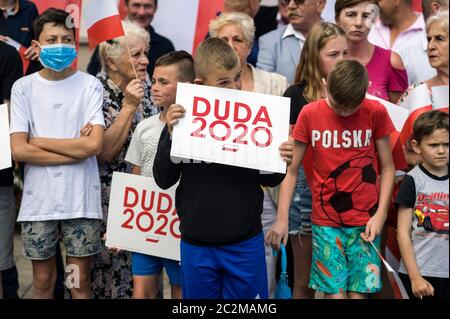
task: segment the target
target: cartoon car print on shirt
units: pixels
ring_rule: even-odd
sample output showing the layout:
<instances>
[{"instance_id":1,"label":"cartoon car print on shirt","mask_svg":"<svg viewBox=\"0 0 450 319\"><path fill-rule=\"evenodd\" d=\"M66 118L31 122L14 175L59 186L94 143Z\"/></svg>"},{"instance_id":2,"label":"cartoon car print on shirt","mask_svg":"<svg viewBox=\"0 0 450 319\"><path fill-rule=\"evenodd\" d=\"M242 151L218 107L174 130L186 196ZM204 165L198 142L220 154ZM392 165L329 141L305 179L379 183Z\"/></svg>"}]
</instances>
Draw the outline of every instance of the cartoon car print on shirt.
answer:
<instances>
[{"instance_id":1,"label":"cartoon car print on shirt","mask_svg":"<svg viewBox=\"0 0 450 319\"><path fill-rule=\"evenodd\" d=\"M449 231L448 206L434 204L419 206L415 210L415 214L418 219L418 227L423 227L425 230L440 233L448 233Z\"/></svg>"}]
</instances>

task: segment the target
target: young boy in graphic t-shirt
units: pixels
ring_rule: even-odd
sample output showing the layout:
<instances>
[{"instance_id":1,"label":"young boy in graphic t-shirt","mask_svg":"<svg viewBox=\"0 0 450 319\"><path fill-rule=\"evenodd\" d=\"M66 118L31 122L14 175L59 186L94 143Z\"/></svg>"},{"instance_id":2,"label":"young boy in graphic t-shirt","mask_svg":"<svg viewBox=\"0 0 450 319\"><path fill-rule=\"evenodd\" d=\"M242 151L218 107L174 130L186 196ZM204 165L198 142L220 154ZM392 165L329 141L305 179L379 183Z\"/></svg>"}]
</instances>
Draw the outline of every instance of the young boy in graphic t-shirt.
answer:
<instances>
[{"instance_id":1,"label":"young boy in graphic t-shirt","mask_svg":"<svg viewBox=\"0 0 450 319\"><path fill-rule=\"evenodd\" d=\"M408 172L402 182L396 201L399 205L397 229L397 237L402 259L400 264L399 275L410 297L423 298L449 299L449 221L448 217L449 203L449 182L448 171L449 149L449 117L448 113L435 110L421 114L414 122L412 146L415 152L421 155L423 162Z\"/></svg>"},{"instance_id":2,"label":"young boy in graphic t-shirt","mask_svg":"<svg viewBox=\"0 0 450 319\"><path fill-rule=\"evenodd\" d=\"M313 182L311 186L313 202L312 216L313 250L310 287L325 294L325 298L366 298L368 293L373 293L381 289L380 273L380 260L370 242L379 247L381 231L386 218L392 191L395 172L388 135L394 131L393 125L384 107L377 102L365 99L368 85L367 70L356 60L345 60L337 63L334 70L329 74L326 85L329 97L309 104L302 109L292 135L295 140L293 161L281 186L280 195L284 202L290 203L295 186L297 170L308 147L312 147L312 166ZM273 246L277 245L278 236L270 236ZM377 156L381 167L379 171Z\"/></svg>"}]
</instances>

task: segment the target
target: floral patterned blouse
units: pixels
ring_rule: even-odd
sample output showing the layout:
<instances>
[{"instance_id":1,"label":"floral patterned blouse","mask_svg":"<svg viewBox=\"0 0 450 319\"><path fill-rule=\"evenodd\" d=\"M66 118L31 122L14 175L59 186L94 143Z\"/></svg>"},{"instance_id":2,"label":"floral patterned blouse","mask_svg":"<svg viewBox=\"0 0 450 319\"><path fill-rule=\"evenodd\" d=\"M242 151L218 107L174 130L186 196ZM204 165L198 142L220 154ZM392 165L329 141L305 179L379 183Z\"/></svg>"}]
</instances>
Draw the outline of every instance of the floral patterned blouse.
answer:
<instances>
[{"instance_id":1,"label":"floral patterned blouse","mask_svg":"<svg viewBox=\"0 0 450 319\"><path fill-rule=\"evenodd\" d=\"M406 99L408 95L410 95L413 90L417 87L423 84L425 84L425 82L421 81L423 82L419 82L415 83L407 88L407 89L400 98L397 104L400 105L402 105ZM433 96L431 90L430 90L427 85L427 90L430 96L433 108L434 108L435 104L434 106Z\"/></svg>"},{"instance_id":2,"label":"floral patterned blouse","mask_svg":"<svg viewBox=\"0 0 450 319\"><path fill-rule=\"evenodd\" d=\"M98 299L105 299L130 298L132 295L132 286L131 263L130 253L126 251L114 252L107 250L103 244L101 253L93 256L91 273L92 287L92 297ZM154 105L151 99L150 94L151 82L147 80L144 86L145 95L134 116L127 139L121 151L112 161L108 162L98 161L102 193L103 222L102 229L102 234L106 232L106 223L108 211L110 190L113 171L131 173L132 165L124 160L134 131L139 122L155 114L159 113L159 109ZM117 85L112 81L103 70L97 76L103 85L104 89L103 110L105 121L105 130L109 128L118 116L120 112L124 98L124 95Z\"/></svg>"}]
</instances>

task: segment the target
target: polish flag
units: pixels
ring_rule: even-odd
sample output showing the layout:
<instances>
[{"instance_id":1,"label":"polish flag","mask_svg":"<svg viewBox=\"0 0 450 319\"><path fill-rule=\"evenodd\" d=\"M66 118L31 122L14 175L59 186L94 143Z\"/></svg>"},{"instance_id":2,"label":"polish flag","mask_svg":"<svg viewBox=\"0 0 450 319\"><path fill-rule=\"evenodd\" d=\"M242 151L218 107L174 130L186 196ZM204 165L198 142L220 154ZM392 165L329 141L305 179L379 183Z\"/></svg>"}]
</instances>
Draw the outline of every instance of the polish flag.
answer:
<instances>
[{"instance_id":1,"label":"polish flag","mask_svg":"<svg viewBox=\"0 0 450 319\"><path fill-rule=\"evenodd\" d=\"M126 8L125 1L123 0L114 0L116 1L118 6L119 12L120 15L122 20L125 20L126 14Z\"/></svg>"},{"instance_id":2,"label":"polish flag","mask_svg":"<svg viewBox=\"0 0 450 319\"><path fill-rule=\"evenodd\" d=\"M112 0L83 0L82 9L82 14L87 31L89 44L89 48L91 49L95 48L98 44L104 41L125 35L122 25L116 1Z\"/></svg>"},{"instance_id":3,"label":"polish flag","mask_svg":"<svg viewBox=\"0 0 450 319\"><path fill-rule=\"evenodd\" d=\"M197 19L196 24L196 30L193 45L192 52L194 52L197 47L205 38L208 33L209 26L209 22L217 16L217 13L221 11L223 6L223 1L216 1L215 5L211 5L211 0L199 0L198 9Z\"/></svg>"},{"instance_id":4,"label":"polish flag","mask_svg":"<svg viewBox=\"0 0 450 319\"><path fill-rule=\"evenodd\" d=\"M184 50L193 54L199 43L205 39L208 32L209 22L216 17L219 12L223 11L223 4L224 0L166 0L158 2L158 9L154 17L152 24L156 32L166 37L172 41L177 50ZM169 23L169 21L180 21L180 23Z\"/></svg>"},{"instance_id":5,"label":"polish flag","mask_svg":"<svg viewBox=\"0 0 450 319\"><path fill-rule=\"evenodd\" d=\"M449 87L448 85L446 86L436 86L432 87L432 91L433 103L434 108L443 111L448 112L449 110Z\"/></svg>"},{"instance_id":6,"label":"polish flag","mask_svg":"<svg viewBox=\"0 0 450 319\"><path fill-rule=\"evenodd\" d=\"M407 165L402 146L400 139L400 135L408 116L409 111L397 105L383 99L367 94L367 98L371 100L375 100L382 104L385 107L396 130L397 131L390 135L390 141L394 163L397 170L402 170L407 168Z\"/></svg>"},{"instance_id":7,"label":"polish flag","mask_svg":"<svg viewBox=\"0 0 450 319\"><path fill-rule=\"evenodd\" d=\"M208 32L209 23L212 19L216 18L217 14L223 11L224 0L165 0L158 2L158 7L151 24L155 29L155 31L171 40L177 50L184 50L191 53L194 53L199 43L205 39ZM335 0L327 0L325 9L322 14L322 18L326 21L334 22L334 6ZM126 13L124 0L117 0L121 16L124 20ZM262 5L277 6L277 2L273 0L271 1L262 1ZM173 21L179 22L181 23L173 23Z\"/></svg>"},{"instance_id":8,"label":"polish flag","mask_svg":"<svg viewBox=\"0 0 450 319\"><path fill-rule=\"evenodd\" d=\"M23 46L18 42L10 38L7 39L6 43L14 47L18 52L22 61L23 67L23 74L25 74L28 68L30 61L25 57L25 53L27 49L27 48Z\"/></svg>"},{"instance_id":9,"label":"polish flag","mask_svg":"<svg viewBox=\"0 0 450 319\"><path fill-rule=\"evenodd\" d=\"M405 145L408 140L411 136L413 131L413 125L418 116L423 113L432 110L432 103L430 95L428 89L427 84L421 84L413 89L408 95L405 100L399 105L408 111L408 117L400 134L400 139L402 144Z\"/></svg>"}]
</instances>

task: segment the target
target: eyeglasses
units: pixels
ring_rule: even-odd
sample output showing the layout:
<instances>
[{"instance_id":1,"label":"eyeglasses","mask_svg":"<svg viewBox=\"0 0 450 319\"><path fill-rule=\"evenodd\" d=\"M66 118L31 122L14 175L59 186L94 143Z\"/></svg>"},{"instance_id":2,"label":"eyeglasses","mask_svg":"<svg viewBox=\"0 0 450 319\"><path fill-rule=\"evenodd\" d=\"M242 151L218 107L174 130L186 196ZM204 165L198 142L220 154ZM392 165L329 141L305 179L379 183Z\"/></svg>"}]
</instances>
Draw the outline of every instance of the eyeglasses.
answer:
<instances>
[{"instance_id":1,"label":"eyeglasses","mask_svg":"<svg viewBox=\"0 0 450 319\"><path fill-rule=\"evenodd\" d=\"M297 5L302 5L304 4L306 0L293 0L296 5L299 6ZM292 1L290 0L283 0L281 1L282 5L286 6L290 4L289 3Z\"/></svg>"}]
</instances>

